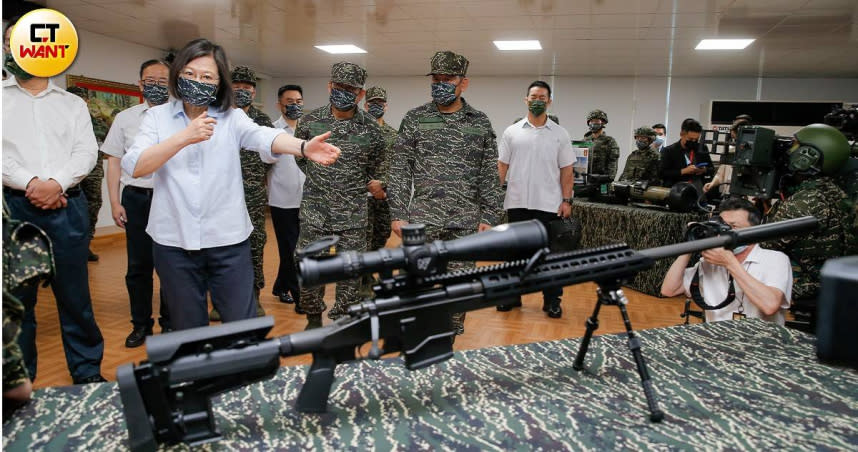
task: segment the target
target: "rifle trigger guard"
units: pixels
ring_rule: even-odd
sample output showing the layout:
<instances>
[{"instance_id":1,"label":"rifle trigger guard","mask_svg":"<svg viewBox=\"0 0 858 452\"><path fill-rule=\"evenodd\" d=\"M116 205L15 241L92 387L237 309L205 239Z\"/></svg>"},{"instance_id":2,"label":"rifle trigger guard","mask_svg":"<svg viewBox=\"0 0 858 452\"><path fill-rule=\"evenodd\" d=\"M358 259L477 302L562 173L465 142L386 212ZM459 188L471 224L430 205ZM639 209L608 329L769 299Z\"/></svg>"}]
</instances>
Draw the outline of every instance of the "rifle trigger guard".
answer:
<instances>
[{"instance_id":1,"label":"rifle trigger guard","mask_svg":"<svg viewBox=\"0 0 858 452\"><path fill-rule=\"evenodd\" d=\"M371 348L369 352L368 357L372 359L380 359L382 352L378 345L379 341L379 322L377 306L374 302L369 302L367 308L370 317L371 337Z\"/></svg>"}]
</instances>

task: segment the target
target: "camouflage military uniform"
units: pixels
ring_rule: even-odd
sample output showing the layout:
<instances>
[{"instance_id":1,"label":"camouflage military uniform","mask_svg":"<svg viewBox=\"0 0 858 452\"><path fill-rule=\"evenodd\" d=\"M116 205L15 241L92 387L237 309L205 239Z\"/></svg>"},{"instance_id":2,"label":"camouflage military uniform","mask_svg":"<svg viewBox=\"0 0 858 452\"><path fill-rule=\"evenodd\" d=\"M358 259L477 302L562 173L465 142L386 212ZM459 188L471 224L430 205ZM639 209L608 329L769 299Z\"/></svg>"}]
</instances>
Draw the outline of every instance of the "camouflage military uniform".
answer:
<instances>
[{"instance_id":1,"label":"camouflage military uniform","mask_svg":"<svg viewBox=\"0 0 858 452\"><path fill-rule=\"evenodd\" d=\"M373 197L369 197L368 223L367 238L369 250L375 250L384 247L391 233L391 219L389 203L387 199L376 199ZM397 130L385 123L381 125L381 131L385 145L385 157L381 164L380 174L384 177L388 174L392 149L397 137ZM386 179L380 179L385 188L387 184Z\"/></svg>"},{"instance_id":2,"label":"camouflage military uniform","mask_svg":"<svg viewBox=\"0 0 858 452\"><path fill-rule=\"evenodd\" d=\"M253 230L249 238L254 272L254 290L258 293L265 285L263 270L263 252L267 237L265 226L265 206L267 205L266 176L272 165L262 161L258 152L242 149L240 153L246 205L253 226ZM274 127L268 115L251 105L246 114L258 125L268 127Z\"/></svg>"},{"instance_id":3,"label":"camouflage military uniform","mask_svg":"<svg viewBox=\"0 0 858 452\"><path fill-rule=\"evenodd\" d=\"M2 214L3 230L3 359L2 385L4 393L23 384L29 379L22 352L17 339L26 309L18 298L12 295L12 291L24 285L37 284L40 280L49 278L54 270L50 239L41 229L32 224L14 220L9 217L4 201Z\"/></svg>"},{"instance_id":4,"label":"camouflage military uniform","mask_svg":"<svg viewBox=\"0 0 858 452\"><path fill-rule=\"evenodd\" d=\"M584 140L594 142L590 154L590 174L605 175L615 178L617 171L617 164L619 156L619 147L615 139L603 133L597 138L593 139L592 135L589 131L584 137Z\"/></svg>"},{"instance_id":5,"label":"camouflage military uniform","mask_svg":"<svg viewBox=\"0 0 858 452\"><path fill-rule=\"evenodd\" d=\"M104 155L100 150L93 170L78 184L86 197L87 203L89 222L89 237L93 239L98 216L103 203L102 196L102 182L105 176L103 163Z\"/></svg>"},{"instance_id":6,"label":"camouflage military uniform","mask_svg":"<svg viewBox=\"0 0 858 452\"><path fill-rule=\"evenodd\" d=\"M849 227L853 220L846 194L834 182L830 177L825 176L804 181L795 188L793 194L783 201L777 202L767 216L769 223L812 215L819 219L820 227L811 234L789 236L767 243L764 247L784 252L789 256L792 263L794 276L793 299L815 299L819 291L821 267L826 259L846 255L849 235L854 233L854 229Z\"/></svg>"},{"instance_id":7,"label":"camouflage military uniform","mask_svg":"<svg viewBox=\"0 0 858 452\"><path fill-rule=\"evenodd\" d=\"M384 158L385 146L381 131L375 119L359 109L350 120L338 120L332 115L330 104L304 115L299 122L295 134L296 138L307 139L331 131L333 135L326 141L339 147L342 152L336 163L327 167L304 159L298 159L299 166L306 175L300 211L301 228L297 248L302 248L323 236L337 234L340 238L338 249L362 252L367 248L367 183L373 179L384 180L378 171ZM328 318L335 319L345 314L348 306L358 301L359 279L337 282L335 304L328 314ZM326 308L324 301L324 287L308 289L301 287L300 306L309 316L321 314Z\"/></svg>"},{"instance_id":8,"label":"camouflage military uniform","mask_svg":"<svg viewBox=\"0 0 858 452\"><path fill-rule=\"evenodd\" d=\"M503 214L502 205L504 196L498 181L497 163L498 155L496 137L488 117L472 107L462 98L463 107L454 113L442 114L432 101L408 112L402 122L392 158L388 189L392 219L426 224L428 241L453 239L474 233L479 223L498 224ZM459 334L463 331L464 313L454 316L454 324ZM474 262L452 262L449 269L469 268L474 266Z\"/></svg>"},{"instance_id":9,"label":"camouflage military uniform","mask_svg":"<svg viewBox=\"0 0 858 452\"><path fill-rule=\"evenodd\" d=\"M620 179L626 181L639 181L644 180L649 181L650 185L654 185L658 183L659 160L659 153L648 146L645 150L636 149L627 158L625 167Z\"/></svg>"}]
</instances>

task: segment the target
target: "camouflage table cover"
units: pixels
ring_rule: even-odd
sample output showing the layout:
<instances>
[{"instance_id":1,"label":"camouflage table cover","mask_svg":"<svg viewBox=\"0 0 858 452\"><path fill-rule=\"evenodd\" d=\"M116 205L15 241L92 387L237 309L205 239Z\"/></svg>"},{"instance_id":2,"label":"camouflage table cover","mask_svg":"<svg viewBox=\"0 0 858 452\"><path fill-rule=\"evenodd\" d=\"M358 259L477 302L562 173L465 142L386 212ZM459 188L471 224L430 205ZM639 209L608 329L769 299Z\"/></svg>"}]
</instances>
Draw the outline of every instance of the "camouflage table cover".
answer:
<instances>
[{"instance_id":1,"label":"camouflage table cover","mask_svg":"<svg viewBox=\"0 0 858 452\"><path fill-rule=\"evenodd\" d=\"M662 210L621 205L603 204L576 200L573 205L572 216L581 221L582 231L581 248L588 248L624 242L634 249L639 250L682 242L684 227L688 222L705 220L707 215L698 213L678 213ZM660 296L660 289L663 278L672 263L672 259L661 259L652 268L640 273L626 285L638 291L654 296Z\"/></svg>"},{"instance_id":2,"label":"camouflage table cover","mask_svg":"<svg viewBox=\"0 0 858 452\"><path fill-rule=\"evenodd\" d=\"M605 450L694 449L771 450L788 449L857 450L858 438L858 372L821 364L815 358L814 337L760 320L746 320L682 326L641 331L643 349L665 417L661 424L649 423L640 383L624 334L594 337L582 373L571 368L580 339L490 348L459 352L449 361L414 372L407 371L397 359L355 363L338 367L327 415L301 415L292 408L307 367L282 367L275 378L224 395L214 401L214 410L224 439L202 447L213 450L543 450L576 449ZM43 389L3 427L4 450L125 450L127 437L116 383Z\"/></svg>"}]
</instances>

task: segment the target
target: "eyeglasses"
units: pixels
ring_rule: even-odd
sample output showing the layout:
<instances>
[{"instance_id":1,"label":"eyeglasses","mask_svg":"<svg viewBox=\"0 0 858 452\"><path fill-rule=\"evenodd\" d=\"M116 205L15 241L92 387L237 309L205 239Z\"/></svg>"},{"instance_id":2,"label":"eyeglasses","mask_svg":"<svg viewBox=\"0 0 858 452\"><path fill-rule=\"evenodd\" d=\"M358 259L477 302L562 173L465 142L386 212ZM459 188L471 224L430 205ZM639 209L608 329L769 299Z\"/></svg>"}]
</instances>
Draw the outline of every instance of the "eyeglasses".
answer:
<instances>
[{"instance_id":1,"label":"eyeglasses","mask_svg":"<svg viewBox=\"0 0 858 452\"><path fill-rule=\"evenodd\" d=\"M158 85L164 87L168 85L168 79L166 78L161 78L157 79L151 78L146 78L142 80L142 81L144 85Z\"/></svg>"},{"instance_id":2,"label":"eyeglasses","mask_svg":"<svg viewBox=\"0 0 858 452\"><path fill-rule=\"evenodd\" d=\"M200 81L205 83L216 84L219 82L219 77L210 73L196 74L193 70L185 69L180 74L183 78L191 80L195 80Z\"/></svg>"}]
</instances>

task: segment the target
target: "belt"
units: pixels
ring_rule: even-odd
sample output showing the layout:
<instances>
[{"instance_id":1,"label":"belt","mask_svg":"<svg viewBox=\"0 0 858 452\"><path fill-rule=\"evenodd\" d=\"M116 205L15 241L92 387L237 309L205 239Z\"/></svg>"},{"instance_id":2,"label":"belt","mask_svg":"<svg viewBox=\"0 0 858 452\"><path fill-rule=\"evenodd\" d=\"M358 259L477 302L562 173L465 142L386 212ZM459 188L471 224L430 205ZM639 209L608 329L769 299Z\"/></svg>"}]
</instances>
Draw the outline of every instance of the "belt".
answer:
<instances>
[{"instance_id":1,"label":"belt","mask_svg":"<svg viewBox=\"0 0 858 452\"><path fill-rule=\"evenodd\" d=\"M151 195L153 193L153 189L151 188L147 188L130 185L126 185L125 188L126 189L143 194Z\"/></svg>"},{"instance_id":2,"label":"belt","mask_svg":"<svg viewBox=\"0 0 858 452\"><path fill-rule=\"evenodd\" d=\"M22 196L22 197L26 196L26 192L22 190L18 190L5 186L3 188L3 192L10 195L17 196ZM67 189L65 193L67 197L76 197L82 194L81 189L77 186Z\"/></svg>"}]
</instances>

